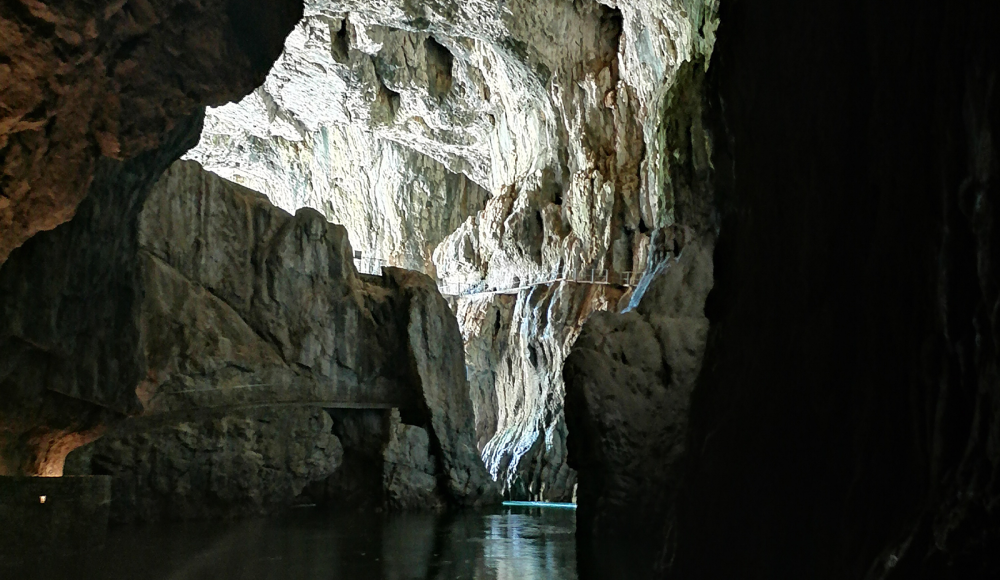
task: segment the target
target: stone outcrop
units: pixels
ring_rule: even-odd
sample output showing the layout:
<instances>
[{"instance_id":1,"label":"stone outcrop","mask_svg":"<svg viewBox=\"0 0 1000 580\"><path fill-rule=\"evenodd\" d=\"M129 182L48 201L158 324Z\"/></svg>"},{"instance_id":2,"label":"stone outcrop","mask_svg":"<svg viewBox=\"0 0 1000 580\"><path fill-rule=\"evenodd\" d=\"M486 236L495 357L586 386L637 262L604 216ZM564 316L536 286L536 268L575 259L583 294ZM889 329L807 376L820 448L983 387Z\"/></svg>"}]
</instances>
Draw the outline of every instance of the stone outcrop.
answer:
<instances>
[{"instance_id":1,"label":"stone outcrop","mask_svg":"<svg viewBox=\"0 0 1000 580\"><path fill-rule=\"evenodd\" d=\"M504 482L506 492L511 498L553 501L573 501L577 477L567 462L562 365L585 320L594 312L616 308L623 292L613 287L571 283L557 283L539 286L516 295L497 294L457 299L458 317L465 333L467 365L476 410L478 443L485 463L494 478Z\"/></svg>"},{"instance_id":2,"label":"stone outcrop","mask_svg":"<svg viewBox=\"0 0 1000 580\"><path fill-rule=\"evenodd\" d=\"M402 423L398 413L394 412L390 419L389 438L383 453L383 487L385 495L385 504L392 509L431 509L440 508L443 503L437 488L436 465L430 449L430 438L426 429Z\"/></svg>"},{"instance_id":3,"label":"stone outcrop","mask_svg":"<svg viewBox=\"0 0 1000 580\"><path fill-rule=\"evenodd\" d=\"M589 318L567 359L563 371L566 383L566 419L569 429L569 460L579 477L577 533L581 578L650 578L674 532L675 517L673 503L681 480L690 401L701 366L708 329L703 307L713 284L712 245L690 228L674 227L659 230L653 235L651 266L632 297L625 313L599 312Z\"/></svg>"},{"instance_id":4,"label":"stone outcrop","mask_svg":"<svg viewBox=\"0 0 1000 580\"><path fill-rule=\"evenodd\" d=\"M139 408L133 388L145 372L134 317L141 299L134 292L137 269L136 216L150 187L167 166L197 142L204 114L201 106L239 99L262 81L303 9L299 1L251 2L160 0L93 3L83 6L36 1L16 0L0 7L0 289L0 473L59 474L65 453L99 435L100 426ZM25 247L18 248L35 233L54 228L77 214L75 222L38 235Z\"/></svg>"},{"instance_id":5,"label":"stone outcrop","mask_svg":"<svg viewBox=\"0 0 1000 580\"><path fill-rule=\"evenodd\" d=\"M204 171L196 162L178 162L160 179L146 203L138 222L143 302L139 323L149 372L137 391L147 414L280 403L298 403L414 406L417 392L407 388L411 370L398 362L406 355L405 325L410 286L435 286L425 279L392 279L393 285L379 283L379 279L362 280L353 268L351 244L343 227L330 224L313 210L303 210L293 216L272 206L265 197Z\"/></svg>"},{"instance_id":6,"label":"stone outcrop","mask_svg":"<svg viewBox=\"0 0 1000 580\"><path fill-rule=\"evenodd\" d=\"M147 199L138 222L140 286L135 291L144 297L139 314L140 345L149 370L137 390L144 415L117 428L92 445L90 469L116 476L116 519L207 516L286 505L310 484L331 477L345 453L326 408L400 408L411 424L392 425L386 461L413 469L398 475L390 488L425 485L448 504L489 501L494 491L475 449L472 402L465 376L461 337L455 317L430 278L415 272L388 268L384 277L357 275L346 231L308 208L292 216L271 205L263 196L204 171L196 162L177 162L165 173Z\"/></svg>"},{"instance_id":7,"label":"stone outcrop","mask_svg":"<svg viewBox=\"0 0 1000 580\"><path fill-rule=\"evenodd\" d=\"M705 163L703 134L680 122L662 131L663 110L679 106L669 89L682 66L701 73L714 41L716 2L701 0L677 2L557 1L441 2L430 5L396 1L372 3L312 0L265 85L240 103L210 110L202 143L188 155L210 170L265 193L275 204L290 211L310 206L346 228L363 255L436 275L445 288L493 288L558 277L560 272L609 271L619 275L643 268L651 230L684 220L676 206L690 201L690 187L663 177L672 165L690 166L679 154L694 149ZM475 384L479 444L494 474L529 496L570 499L575 478L565 464L561 363L587 315L596 310L615 308L624 287L604 292L557 285L513 298L494 297L502 328L516 329L509 350L476 354L491 327L477 319L483 300L457 301ZM509 367L497 383L488 381L497 374L472 360ZM550 325L545 314L550 304L568 316ZM527 453L536 467L518 467Z\"/></svg>"},{"instance_id":8,"label":"stone outcrop","mask_svg":"<svg viewBox=\"0 0 1000 580\"><path fill-rule=\"evenodd\" d=\"M101 156L124 161L169 141L169 133L204 105L218 105L243 97L261 83L282 48L285 37L302 15L302 0L203 1L177 0L102 0L85 4L32 0L12 0L0 6L0 210L0 265L13 250L38 231L48 230L70 219L94 182L100 187Z\"/></svg>"}]
</instances>

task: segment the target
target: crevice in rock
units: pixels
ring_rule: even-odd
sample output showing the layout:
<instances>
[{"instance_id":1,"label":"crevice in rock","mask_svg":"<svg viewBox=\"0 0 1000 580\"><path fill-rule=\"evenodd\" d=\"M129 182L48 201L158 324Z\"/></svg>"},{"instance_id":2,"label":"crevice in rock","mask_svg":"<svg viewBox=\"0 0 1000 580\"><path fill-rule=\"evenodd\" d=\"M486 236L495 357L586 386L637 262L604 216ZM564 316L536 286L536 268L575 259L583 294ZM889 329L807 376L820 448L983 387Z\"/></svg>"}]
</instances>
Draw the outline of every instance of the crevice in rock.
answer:
<instances>
[{"instance_id":1,"label":"crevice in rock","mask_svg":"<svg viewBox=\"0 0 1000 580\"><path fill-rule=\"evenodd\" d=\"M432 96L440 100L444 99L452 89L453 79L454 58L449 49L440 43L431 35L423 42L426 55L429 81L429 91Z\"/></svg>"},{"instance_id":2,"label":"crevice in rock","mask_svg":"<svg viewBox=\"0 0 1000 580\"><path fill-rule=\"evenodd\" d=\"M350 40L348 27L350 18L346 17L339 21L339 28L334 30L334 21L329 22L329 28L331 39L331 44L330 48L333 58L338 62L342 64L347 64L350 60Z\"/></svg>"}]
</instances>

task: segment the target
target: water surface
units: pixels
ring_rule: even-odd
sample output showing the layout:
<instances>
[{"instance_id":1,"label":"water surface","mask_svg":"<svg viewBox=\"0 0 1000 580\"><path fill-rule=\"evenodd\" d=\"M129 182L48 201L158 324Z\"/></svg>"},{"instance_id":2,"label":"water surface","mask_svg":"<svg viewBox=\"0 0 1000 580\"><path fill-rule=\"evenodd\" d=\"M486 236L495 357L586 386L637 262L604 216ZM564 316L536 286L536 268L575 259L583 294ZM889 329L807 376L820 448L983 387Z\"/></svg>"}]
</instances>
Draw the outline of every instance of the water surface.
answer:
<instances>
[{"instance_id":1,"label":"water surface","mask_svg":"<svg viewBox=\"0 0 1000 580\"><path fill-rule=\"evenodd\" d=\"M285 516L267 519L112 527L105 549L86 555L37 558L23 556L17 562L8 557L0 562L0 578L98 580L501 580L576 580L574 510L507 507L489 512L464 512L440 515L412 513L398 514L359 513L335 514L312 509L298 509Z\"/></svg>"}]
</instances>

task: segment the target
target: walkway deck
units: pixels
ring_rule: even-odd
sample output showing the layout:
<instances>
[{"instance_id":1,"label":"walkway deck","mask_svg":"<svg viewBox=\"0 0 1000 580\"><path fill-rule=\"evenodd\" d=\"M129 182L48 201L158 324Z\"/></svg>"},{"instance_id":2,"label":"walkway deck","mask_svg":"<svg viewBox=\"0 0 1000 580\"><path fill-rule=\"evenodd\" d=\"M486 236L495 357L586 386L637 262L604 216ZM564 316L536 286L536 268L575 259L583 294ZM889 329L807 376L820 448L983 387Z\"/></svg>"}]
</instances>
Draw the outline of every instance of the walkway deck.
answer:
<instances>
[{"instance_id":1,"label":"walkway deck","mask_svg":"<svg viewBox=\"0 0 1000 580\"><path fill-rule=\"evenodd\" d=\"M542 275L541 279L524 283L517 276L509 287L487 288L484 281L474 283L439 283L438 287L442 294L448 296L463 296L509 294L517 294L524 290L529 290L537 286L557 284L565 282L581 284L614 286L628 288L634 288L642 277L643 270L619 272L584 268L579 270L561 271ZM372 275L381 275L383 267L391 267L388 261L375 258L367 258L356 255L355 264L359 272Z\"/></svg>"}]
</instances>

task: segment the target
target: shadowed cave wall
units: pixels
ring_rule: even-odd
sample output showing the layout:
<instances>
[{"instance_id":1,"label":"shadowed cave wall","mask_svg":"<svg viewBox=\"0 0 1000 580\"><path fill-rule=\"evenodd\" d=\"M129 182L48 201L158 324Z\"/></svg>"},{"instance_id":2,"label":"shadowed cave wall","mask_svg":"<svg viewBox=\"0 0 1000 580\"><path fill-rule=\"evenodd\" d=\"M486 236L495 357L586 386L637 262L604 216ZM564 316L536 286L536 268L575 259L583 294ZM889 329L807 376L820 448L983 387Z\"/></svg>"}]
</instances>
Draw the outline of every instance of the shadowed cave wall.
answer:
<instances>
[{"instance_id":1,"label":"shadowed cave wall","mask_svg":"<svg viewBox=\"0 0 1000 580\"><path fill-rule=\"evenodd\" d=\"M997 375L997 154L994 141L1000 107L997 91L1000 9L989 3L729 1L721 2L719 38L703 86L694 85L704 111L667 111L660 128L668 138L704 126L711 142L711 170L698 172L697 155L674 164L661 178L688 181L696 195L681 198L679 222L699 228L698 207L710 201L718 215L713 288L704 310L710 323L705 358L690 397L690 414L664 413L663 400L684 408L683 364L646 353L648 344L667 344L656 317L670 312L665 304L645 313L594 317L585 327L565 366L570 464L580 470L579 548L582 578L994 578L1000 569L995 553L1000 388ZM661 444L644 450L630 442L655 437ZM630 554L634 570L622 571L622 554Z\"/></svg>"},{"instance_id":2,"label":"shadowed cave wall","mask_svg":"<svg viewBox=\"0 0 1000 580\"><path fill-rule=\"evenodd\" d=\"M998 87L1000 6L992 2L723 1L720 32L707 87L711 125L715 128L714 183L722 221L715 256L716 283L705 310L712 324L703 370L692 400L686 471L678 503L676 551L668 552L675 578L987 578L1000 571L996 554L1000 411L997 338L998 160L994 141L1000 115Z\"/></svg>"}]
</instances>

